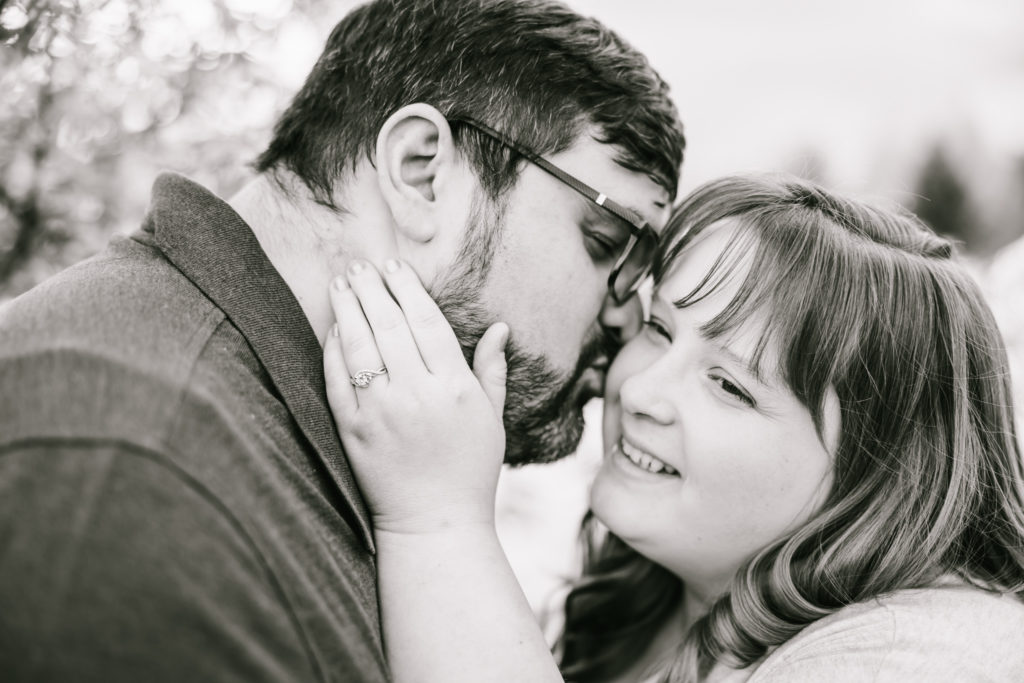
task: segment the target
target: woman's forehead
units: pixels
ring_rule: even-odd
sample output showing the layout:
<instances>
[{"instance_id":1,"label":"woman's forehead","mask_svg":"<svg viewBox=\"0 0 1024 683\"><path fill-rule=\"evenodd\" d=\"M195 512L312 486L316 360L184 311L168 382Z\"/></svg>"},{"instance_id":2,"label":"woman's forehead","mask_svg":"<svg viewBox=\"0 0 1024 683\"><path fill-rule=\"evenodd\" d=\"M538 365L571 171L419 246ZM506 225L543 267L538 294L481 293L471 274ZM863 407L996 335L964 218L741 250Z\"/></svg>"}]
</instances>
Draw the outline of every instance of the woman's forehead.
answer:
<instances>
[{"instance_id":1,"label":"woman's forehead","mask_svg":"<svg viewBox=\"0 0 1024 683\"><path fill-rule=\"evenodd\" d=\"M745 226L733 217L714 222L696 235L677 256L656 286L656 290L661 292L662 297L670 301L681 299L702 286L709 273L714 276L709 285L715 283L720 276L728 276L724 286L716 289L726 289L724 304L728 302L750 269L753 249L733 249L722 269L716 265ZM713 268L722 272L712 274ZM719 299L719 291L714 296Z\"/></svg>"},{"instance_id":2,"label":"woman's forehead","mask_svg":"<svg viewBox=\"0 0 1024 683\"><path fill-rule=\"evenodd\" d=\"M652 307L682 320L710 345L726 346L737 355L750 361L748 365L762 381L773 384L782 384L780 346L785 346L786 340L777 338L771 307L776 297L762 297L749 290L751 273L758 252L756 239L745 239L755 234L750 227L735 219L725 219L710 225L693 239L679 255L653 291ZM771 287L772 283L764 281L763 286Z\"/></svg>"}]
</instances>

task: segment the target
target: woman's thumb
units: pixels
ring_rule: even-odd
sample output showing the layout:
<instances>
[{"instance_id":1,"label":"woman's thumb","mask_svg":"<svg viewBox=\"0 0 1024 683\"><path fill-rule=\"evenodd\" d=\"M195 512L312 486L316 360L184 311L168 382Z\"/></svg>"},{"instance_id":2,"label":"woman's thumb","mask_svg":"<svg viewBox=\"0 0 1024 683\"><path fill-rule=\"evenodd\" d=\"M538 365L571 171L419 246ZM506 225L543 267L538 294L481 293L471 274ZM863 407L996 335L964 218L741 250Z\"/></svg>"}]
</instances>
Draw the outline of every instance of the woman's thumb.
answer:
<instances>
[{"instance_id":1,"label":"woman's thumb","mask_svg":"<svg viewBox=\"0 0 1024 683\"><path fill-rule=\"evenodd\" d=\"M509 327L504 323L496 323L489 328L481 338L476 347L474 354L473 371L500 419L503 413L506 389L507 368L505 354L505 349L509 335Z\"/></svg>"}]
</instances>

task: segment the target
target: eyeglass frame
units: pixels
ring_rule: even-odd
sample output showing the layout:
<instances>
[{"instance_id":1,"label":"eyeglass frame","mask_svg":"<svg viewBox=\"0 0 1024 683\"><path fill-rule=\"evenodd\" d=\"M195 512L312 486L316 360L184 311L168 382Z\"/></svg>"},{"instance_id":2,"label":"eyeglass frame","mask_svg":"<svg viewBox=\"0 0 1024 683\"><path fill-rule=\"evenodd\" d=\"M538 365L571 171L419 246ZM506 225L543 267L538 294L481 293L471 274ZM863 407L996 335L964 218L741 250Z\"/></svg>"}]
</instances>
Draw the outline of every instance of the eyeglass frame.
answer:
<instances>
[{"instance_id":1,"label":"eyeglass frame","mask_svg":"<svg viewBox=\"0 0 1024 683\"><path fill-rule=\"evenodd\" d=\"M632 251L642 239L649 239L656 246L658 239L657 235L646 221L634 211L625 207L544 158L537 153L487 125L470 117L456 116L446 118L451 123L461 123L469 126L522 156L532 163L598 206L604 209L627 224L630 230L630 237L616 261L609 275L607 285L609 293L616 304L621 305L628 301L637 291L650 274L653 264L649 263L639 270L635 278L621 295L617 292L615 284Z\"/></svg>"}]
</instances>

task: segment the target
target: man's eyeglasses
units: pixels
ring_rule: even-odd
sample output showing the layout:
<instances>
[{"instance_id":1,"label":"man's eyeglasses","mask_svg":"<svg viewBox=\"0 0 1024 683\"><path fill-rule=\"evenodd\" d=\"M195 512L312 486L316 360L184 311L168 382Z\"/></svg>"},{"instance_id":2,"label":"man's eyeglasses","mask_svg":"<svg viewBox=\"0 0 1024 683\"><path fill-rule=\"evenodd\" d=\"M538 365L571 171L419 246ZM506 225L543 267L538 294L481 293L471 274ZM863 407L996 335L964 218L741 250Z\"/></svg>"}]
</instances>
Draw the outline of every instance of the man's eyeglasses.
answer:
<instances>
[{"instance_id":1,"label":"man's eyeglasses","mask_svg":"<svg viewBox=\"0 0 1024 683\"><path fill-rule=\"evenodd\" d=\"M531 162L629 226L630 237L617 259L609 276L608 285L609 292L617 304L624 304L636 291L650 272L658 240L657 236L643 218L545 159L536 153L483 123L466 117L455 117L448 120L467 125L521 155Z\"/></svg>"}]
</instances>

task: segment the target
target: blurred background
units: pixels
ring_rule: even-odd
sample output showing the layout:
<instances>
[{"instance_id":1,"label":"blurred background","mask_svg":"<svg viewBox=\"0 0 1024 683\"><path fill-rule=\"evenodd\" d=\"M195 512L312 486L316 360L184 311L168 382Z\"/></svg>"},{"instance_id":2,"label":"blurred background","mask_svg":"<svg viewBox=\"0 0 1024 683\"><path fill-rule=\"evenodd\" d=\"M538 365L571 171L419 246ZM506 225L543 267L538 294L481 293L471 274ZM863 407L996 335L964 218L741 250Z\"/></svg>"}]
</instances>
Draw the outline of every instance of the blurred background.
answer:
<instances>
[{"instance_id":1,"label":"blurred background","mask_svg":"<svg viewBox=\"0 0 1024 683\"><path fill-rule=\"evenodd\" d=\"M721 174L750 170L788 170L845 191L902 203L943 233L955 237L995 311L1011 353L1020 406L1024 401L1024 227L1024 4L1018 0L860 0L856 3L806 0L573 0L568 4L605 22L646 54L671 87L686 126L688 141L682 191ZM262 150L274 121L315 61L330 29L357 2L302 0L0 0L0 303L101 248L112 234L132 232L141 221L155 174L167 168L188 175L225 197L251 177L247 164ZM500 491L499 519L506 548L535 608L542 614L554 590L575 571L575 534L586 504L587 480L601 454L597 433L589 429L579 455L556 465L507 472ZM599 423L600 404L589 405L589 426Z\"/></svg>"}]
</instances>

